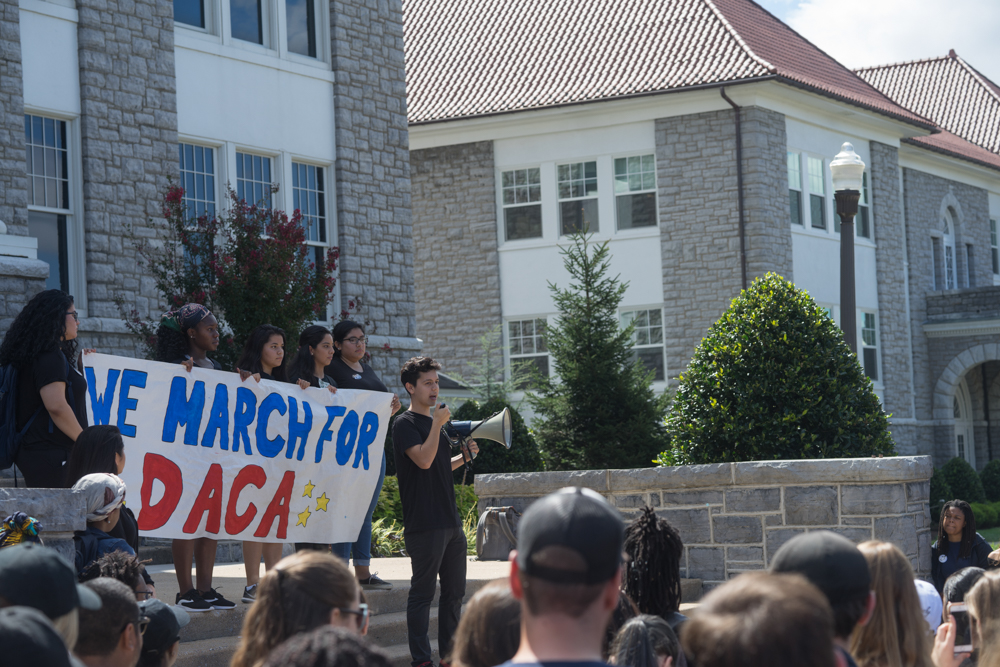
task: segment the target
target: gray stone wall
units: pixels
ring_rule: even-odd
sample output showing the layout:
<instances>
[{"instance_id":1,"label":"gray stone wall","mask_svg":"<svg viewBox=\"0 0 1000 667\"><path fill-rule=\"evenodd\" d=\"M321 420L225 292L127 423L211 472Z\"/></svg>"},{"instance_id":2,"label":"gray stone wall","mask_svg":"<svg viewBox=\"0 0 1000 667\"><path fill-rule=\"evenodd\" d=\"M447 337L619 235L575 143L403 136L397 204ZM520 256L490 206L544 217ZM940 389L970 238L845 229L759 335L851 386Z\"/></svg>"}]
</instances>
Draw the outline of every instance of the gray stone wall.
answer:
<instances>
[{"instance_id":1,"label":"gray stone wall","mask_svg":"<svg viewBox=\"0 0 1000 667\"><path fill-rule=\"evenodd\" d=\"M718 111L656 120L655 127L658 186L668 373L672 382L685 368L699 341L741 290L741 273L734 112ZM742 110L748 280L772 270L792 279L791 236L784 203L787 198L784 184L786 139L782 115L750 106Z\"/></svg>"},{"instance_id":2,"label":"gray stone wall","mask_svg":"<svg viewBox=\"0 0 1000 667\"><path fill-rule=\"evenodd\" d=\"M43 526L39 534L45 546L55 549L71 564L75 564L75 548L73 540L73 531L86 530L86 503L82 492L65 489L0 488L0 505L3 509L4 517L20 510L37 519Z\"/></svg>"},{"instance_id":3,"label":"gray stone wall","mask_svg":"<svg viewBox=\"0 0 1000 667\"><path fill-rule=\"evenodd\" d=\"M19 8L17 0L0 0L0 194L0 220L6 224L10 234L27 235L27 188L22 71L22 63L19 24Z\"/></svg>"},{"instance_id":4,"label":"gray stone wall","mask_svg":"<svg viewBox=\"0 0 1000 667\"><path fill-rule=\"evenodd\" d=\"M894 543L906 554L918 576L929 577L932 534L929 504L929 479L933 470L929 456L883 458L748 462L640 469L476 475L475 486L481 513L487 506L513 506L521 512L538 498L569 485L590 488L604 495L629 520L638 514L638 508L648 504L679 531L685 546L680 575L704 580L707 589L741 573L766 568L780 546L797 534L828 529L857 542L875 539Z\"/></svg>"},{"instance_id":5,"label":"gray stone wall","mask_svg":"<svg viewBox=\"0 0 1000 667\"><path fill-rule=\"evenodd\" d=\"M470 378L472 371L468 363L478 362L481 354L479 337L502 321L497 246L496 196L492 141L411 151L414 229L417 333L424 342L423 353L441 361L447 372ZM502 358L498 358L498 368L502 366Z\"/></svg>"},{"instance_id":6,"label":"gray stone wall","mask_svg":"<svg viewBox=\"0 0 1000 667\"><path fill-rule=\"evenodd\" d=\"M996 318L1000 317L1000 286L989 286L937 292L926 294L926 312L927 320L931 322L941 322L951 320L958 320Z\"/></svg>"},{"instance_id":7,"label":"gray stone wall","mask_svg":"<svg viewBox=\"0 0 1000 667\"><path fill-rule=\"evenodd\" d=\"M41 260L18 257L10 257L0 256L0 332L6 334L15 318L31 298L44 289L49 273L49 265Z\"/></svg>"},{"instance_id":8,"label":"gray stone wall","mask_svg":"<svg viewBox=\"0 0 1000 667\"><path fill-rule=\"evenodd\" d=\"M412 338L416 335L410 174L405 97L402 12L400 0L371 3L330 0L336 135L336 200L341 267L340 287L342 298L361 297L363 313L377 324L381 335Z\"/></svg>"},{"instance_id":9,"label":"gray stone wall","mask_svg":"<svg viewBox=\"0 0 1000 667\"><path fill-rule=\"evenodd\" d=\"M141 236L152 237L155 233L147 220L159 216L161 196L166 192L168 176L177 179L177 126L174 51L173 4L164 0L78 0L78 31L81 98L81 132L83 163L83 208L88 306L88 316L116 321L120 316L113 300L118 293L143 316L162 310L152 279L143 274L135 251L123 237L129 225ZM102 351L127 347L128 340L115 337L115 345L106 334L89 339L87 328L98 334L110 326L100 323L85 328L83 340L88 344L102 344Z\"/></svg>"}]
</instances>

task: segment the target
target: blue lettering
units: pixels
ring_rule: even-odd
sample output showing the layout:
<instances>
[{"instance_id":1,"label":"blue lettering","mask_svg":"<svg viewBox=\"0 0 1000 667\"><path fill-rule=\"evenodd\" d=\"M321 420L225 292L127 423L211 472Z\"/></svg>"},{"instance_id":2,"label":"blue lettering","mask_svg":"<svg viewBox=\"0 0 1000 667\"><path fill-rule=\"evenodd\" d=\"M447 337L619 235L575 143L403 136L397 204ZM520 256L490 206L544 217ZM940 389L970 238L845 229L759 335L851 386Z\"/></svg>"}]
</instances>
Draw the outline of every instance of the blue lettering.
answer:
<instances>
[{"instance_id":1,"label":"blue lettering","mask_svg":"<svg viewBox=\"0 0 1000 667\"><path fill-rule=\"evenodd\" d=\"M335 419L342 416L346 413L346 408L342 406L327 406L326 409L328 416L326 423L321 431L316 447L315 463L320 463L323 454L323 450L325 442L332 441L333 437L333 432L330 427Z\"/></svg>"},{"instance_id":2,"label":"blue lettering","mask_svg":"<svg viewBox=\"0 0 1000 667\"><path fill-rule=\"evenodd\" d=\"M229 450L229 422L228 389L226 385L221 383L216 385L215 394L206 429L201 441L201 446L210 448L214 446L217 431L220 437L220 449Z\"/></svg>"},{"instance_id":3,"label":"blue lettering","mask_svg":"<svg viewBox=\"0 0 1000 667\"><path fill-rule=\"evenodd\" d=\"M267 430L268 420L272 412L277 411L281 416L286 414L286 406L284 400L280 394L273 393L265 397L259 407L256 431L256 442L258 452L267 458L274 458L284 448L285 442L284 438L278 434L272 441L267 438Z\"/></svg>"},{"instance_id":4,"label":"blue lettering","mask_svg":"<svg viewBox=\"0 0 1000 667\"><path fill-rule=\"evenodd\" d=\"M345 417L338 431L336 449L336 460L339 466L346 465L349 460L357 439L359 424L359 417L355 411L349 411Z\"/></svg>"},{"instance_id":5,"label":"blue lettering","mask_svg":"<svg viewBox=\"0 0 1000 667\"><path fill-rule=\"evenodd\" d=\"M244 387L238 387L236 393L236 407L234 415L233 432L233 441L232 452L239 451L241 440L243 443L245 455L252 455L250 438L248 432L248 427L253 421L255 416L257 401L255 394L250 390Z\"/></svg>"},{"instance_id":6,"label":"blue lettering","mask_svg":"<svg viewBox=\"0 0 1000 667\"><path fill-rule=\"evenodd\" d=\"M359 433L353 468L358 468L359 463L363 461L363 466L365 470L369 470L369 459L368 446L374 442L378 432L379 422L377 414L369 411L364 416Z\"/></svg>"},{"instance_id":7,"label":"blue lettering","mask_svg":"<svg viewBox=\"0 0 1000 667\"><path fill-rule=\"evenodd\" d=\"M136 437L136 426L126 424L127 412L136 410L138 400L129 396L129 392L132 387L145 388L148 373L129 369L123 372L118 404L117 425L122 435L128 437Z\"/></svg>"},{"instance_id":8,"label":"blue lettering","mask_svg":"<svg viewBox=\"0 0 1000 667\"><path fill-rule=\"evenodd\" d=\"M304 414L304 422L297 422L297 402L293 397L289 397L288 401L289 413L289 434L288 443L286 451L286 458L291 460L295 447L296 440L300 440L300 443L296 459L300 461L303 460L304 453L307 442L308 436L312 426L312 414L311 407L308 402L303 401L302 406Z\"/></svg>"},{"instance_id":9,"label":"blue lettering","mask_svg":"<svg viewBox=\"0 0 1000 667\"><path fill-rule=\"evenodd\" d=\"M104 394L100 396L97 392L97 384L94 371L91 367L86 367L85 372L93 409L95 425L105 425L109 423L114 394L120 373L118 369L109 369L108 374L108 380Z\"/></svg>"},{"instance_id":10,"label":"blue lettering","mask_svg":"<svg viewBox=\"0 0 1000 667\"><path fill-rule=\"evenodd\" d=\"M162 434L162 442L175 442L177 426L185 426L184 444L196 446L205 402L205 383L201 381L195 381L189 400L186 394L187 383L186 378L179 376L172 379Z\"/></svg>"}]
</instances>

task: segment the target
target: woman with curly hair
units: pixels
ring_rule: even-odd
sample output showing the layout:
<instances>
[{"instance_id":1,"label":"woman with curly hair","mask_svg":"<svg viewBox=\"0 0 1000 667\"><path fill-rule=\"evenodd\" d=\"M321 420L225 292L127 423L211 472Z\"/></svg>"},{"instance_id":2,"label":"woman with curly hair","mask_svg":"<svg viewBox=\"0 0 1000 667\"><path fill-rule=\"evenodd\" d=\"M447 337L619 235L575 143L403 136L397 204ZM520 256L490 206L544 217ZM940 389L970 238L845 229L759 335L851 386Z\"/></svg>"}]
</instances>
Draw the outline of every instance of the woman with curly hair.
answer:
<instances>
[{"instance_id":1,"label":"woman with curly hair","mask_svg":"<svg viewBox=\"0 0 1000 667\"><path fill-rule=\"evenodd\" d=\"M50 289L35 295L16 317L0 346L0 366L12 365L18 372L18 397L16 427L23 435L15 461L28 487L63 488L66 482L66 463L76 440L87 423L86 402L87 385L82 372L82 361L77 355L78 316L72 296L60 290Z\"/></svg>"}]
</instances>

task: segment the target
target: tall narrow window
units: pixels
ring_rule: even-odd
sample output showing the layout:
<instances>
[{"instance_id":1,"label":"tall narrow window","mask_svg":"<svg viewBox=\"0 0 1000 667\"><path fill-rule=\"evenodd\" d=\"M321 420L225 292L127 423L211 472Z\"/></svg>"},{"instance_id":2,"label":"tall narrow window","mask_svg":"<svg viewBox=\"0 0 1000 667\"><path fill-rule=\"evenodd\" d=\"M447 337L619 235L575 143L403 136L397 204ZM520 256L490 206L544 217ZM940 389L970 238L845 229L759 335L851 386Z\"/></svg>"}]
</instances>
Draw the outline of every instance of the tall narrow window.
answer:
<instances>
[{"instance_id":1,"label":"tall narrow window","mask_svg":"<svg viewBox=\"0 0 1000 667\"><path fill-rule=\"evenodd\" d=\"M69 291L68 227L71 214L69 180L67 128L67 121L25 114L25 137L28 195L28 233L37 239L38 245L37 253L39 259L48 263L51 270L45 287Z\"/></svg>"},{"instance_id":2,"label":"tall narrow window","mask_svg":"<svg viewBox=\"0 0 1000 667\"><path fill-rule=\"evenodd\" d=\"M502 197L505 237L507 241L542 237L540 168L528 168L503 172L501 177Z\"/></svg>"},{"instance_id":3,"label":"tall narrow window","mask_svg":"<svg viewBox=\"0 0 1000 667\"><path fill-rule=\"evenodd\" d=\"M303 225L306 235L306 243L314 248L313 253L317 266L321 265L325 257L327 242L327 223L325 193L325 168L292 162L292 180L293 208L301 212Z\"/></svg>"},{"instance_id":4,"label":"tall narrow window","mask_svg":"<svg viewBox=\"0 0 1000 667\"><path fill-rule=\"evenodd\" d=\"M994 276L1000 275L1000 248L998 248L998 224L996 219L990 219L990 242L991 248L992 270Z\"/></svg>"},{"instance_id":5,"label":"tall narrow window","mask_svg":"<svg viewBox=\"0 0 1000 667\"><path fill-rule=\"evenodd\" d=\"M789 207L791 224L802 225L802 198L801 167L801 157L798 153L787 152L787 165L789 196Z\"/></svg>"},{"instance_id":6,"label":"tall narrow window","mask_svg":"<svg viewBox=\"0 0 1000 667\"><path fill-rule=\"evenodd\" d=\"M263 0L230 0L231 24L232 38L264 45L264 31Z\"/></svg>"},{"instance_id":7,"label":"tall narrow window","mask_svg":"<svg viewBox=\"0 0 1000 667\"><path fill-rule=\"evenodd\" d=\"M870 200L869 196L868 177L868 171L862 173L862 186L856 223L856 236L869 239L872 237L871 228Z\"/></svg>"},{"instance_id":8,"label":"tall narrow window","mask_svg":"<svg viewBox=\"0 0 1000 667\"><path fill-rule=\"evenodd\" d=\"M288 36L288 51L313 58L317 57L316 14L314 0L286 0L286 20Z\"/></svg>"},{"instance_id":9,"label":"tall narrow window","mask_svg":"<svg viewBox=\"0 0 1000 667\"><path fill-rule=\"evenodd\" d=\"M614 159L617 224L619 230L653 226L657 225L656 204L656 173L655 155L649 155Z\"/></svg>"},{"instance_id":10,"label":"tall narrow window","mask_svg":"<svg viewBox=\"0 0 1000 667\"><path fill-rule=\"evenodd\" d=\"M580 233L593 233L599 231L597 162L592 161L558 165L558 190L561 236Z\"/></svg>"},{"instance_id":11,"label":"tall narrow window","mask_svg":"<svg viewBox=\"0 0 1000 667\"><path fill-rule=\"evenodd\" d=\"M205 0L174 0L174 20L179 23L201 28L206 28L205 9Z\"/></svg>"},{"instance_id":12,"label":"tall narrow window","mask_svg":"<svg viewBox=\"0 0 1000 667\"><path fill-rule=\"evenodd\" d=\"M634 323L633 344L633 359L642 363L648 371L653 371L653 380L660 381L665 380L664 345L662 311L658 308L622 312L620 316L621 326L626 328L630 323Z\"/></svg>"},{"instance_id":13,"label":"tall narrow window","mask_svg":"<svg viewBox=\"0 0 1000 667\"><path fill-rule=\"evenodd\" d=\"M822 159L811 157L807 157L810 198L810 220L812 228L827 230L826 217L825 186L824 163Z\"/></svg>"},{"instance_id":14,"label":"tall narrow window","mask_svg":"<svg viewBox=\"0 0 1000 667\"><path fill-rule=\"evenodd\" d=\"M271 158L269 157L237 152L236 156L237 176L237 196L252 205L271 207L271 187L272 183Z\"/></svg>"},{"instance_id":15,"label":"tall narrow window","mask_svg":"<svg viewBox=\"0 0 1000 667\"><path fill-rule=\"evenodd\" d=\"M203 215L214 216L216 208L215 195L214 148L182 143L179 147L180 183L184 191L183 201L186 207L188 218L198 218Z\"/></svg>"},{"instance_id":16,"label":"tall narrow window","mask_svg":"<svg viewBox=\"0 0 1000 667\"><path fill-rule=\"evenodd\" d=\"M861 323L862 362L865 373L873 382L879 381L878 364L878 343L876 314L869 312L862 312Z\"/></svg>"},{"instance_id":17,"label":"tall narrow window","mask_svg":"<svg viewBox=\"0 0 1000 667\"><path fill-rule=\"evenodd\" d=\"M549 361L548 352L545 340L546 320L542 318L508 321L507 326L509 356L512 370L516 373L519 369L530 370L527 366L533 366L541 375L549 376ZM524 382L520 388L526 387L530 383Z\"/></svg>"},{"instance_id":18,"label":"tall narrow window","mask_svg":"<svg viewBox=\"0 0 1000 667\"><path fill-rule=\"evenodd\" d=\"M942 219L943 244L944 258L944 276L945 280L944 289L954 289L957 287L956 280L956 263L955 242L954 225L952 220L950 214L946 212Z\"/></svg>"}]
</instances>

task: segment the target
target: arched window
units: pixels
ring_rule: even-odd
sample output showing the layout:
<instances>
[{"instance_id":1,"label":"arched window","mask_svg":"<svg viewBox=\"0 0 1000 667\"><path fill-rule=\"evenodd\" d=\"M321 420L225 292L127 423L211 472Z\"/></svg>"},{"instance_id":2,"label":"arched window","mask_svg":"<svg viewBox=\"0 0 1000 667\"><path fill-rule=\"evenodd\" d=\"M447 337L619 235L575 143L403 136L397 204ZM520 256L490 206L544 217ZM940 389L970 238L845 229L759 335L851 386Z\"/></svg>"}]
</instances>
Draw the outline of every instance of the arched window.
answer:
<instances>
[{"instance_id":1,"label":"arched window","mask_svg":"<svg viewBox=\"0 0 1000 667\"><path fill-rule=\"evenodd\" d=\"M957 288L956 279L955 226L951 211L949 208L942 216L943 250L943 257L945 284L945 289L953 289Z\"/></svg>"},{"instance_id":2,"label":"arched window","mask_svg":"<svg viewBox=\"0 0 1000 667\"><path fill-rule=\"evenodd\" d=\"M954 433L955 455L966 460L975 468L975 451L974 434L971 405L971 400L967 385L964 379L956 386L953 410L954 418Z\"/></svg>"}]
</instances>

